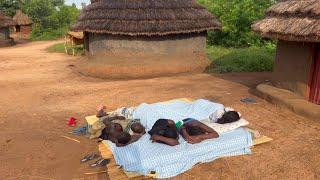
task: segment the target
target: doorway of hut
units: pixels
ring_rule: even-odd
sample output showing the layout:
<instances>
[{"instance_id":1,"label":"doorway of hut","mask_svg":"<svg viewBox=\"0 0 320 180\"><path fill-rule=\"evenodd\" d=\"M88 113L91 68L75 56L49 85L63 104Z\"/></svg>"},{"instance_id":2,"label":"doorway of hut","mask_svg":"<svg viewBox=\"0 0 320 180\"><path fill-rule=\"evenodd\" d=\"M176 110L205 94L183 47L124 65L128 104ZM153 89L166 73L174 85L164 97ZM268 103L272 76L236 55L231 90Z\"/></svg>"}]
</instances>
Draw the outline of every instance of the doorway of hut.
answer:
<instances>
[{"instance_id":1,"label":"doorway of hut","mask_svg":"<svg viewBox=\"0 0 320 180\"><path fill-rule=\"evenodd\" d=\"M317 43L315 47L315 51L313 63L311 72L311 76L310 81L311 79L310 86L310 95L309 100L313 103L320 105L320 43Z\"/></svg>"},{"instance_id":2,"label":"doorway of hut","mask_svg":"<svg viewBox=\"0 0 320 180\"><path fill-rule=\"evenodd\" d=\"M21 27L18 25L16 25L15 28L15 32L20 32L21 31Z\"/></svg>"},{"instance_id":3,"label":"doorway of hut","mask_svg":"<svg viewBox=\"0 0 320 180\"><path fill-rule=\"evenodd\" d=\"M84 43L83 43L85 54L89 54L89 33L85 32L84 33Z\"/></svg>"}]
</instances>

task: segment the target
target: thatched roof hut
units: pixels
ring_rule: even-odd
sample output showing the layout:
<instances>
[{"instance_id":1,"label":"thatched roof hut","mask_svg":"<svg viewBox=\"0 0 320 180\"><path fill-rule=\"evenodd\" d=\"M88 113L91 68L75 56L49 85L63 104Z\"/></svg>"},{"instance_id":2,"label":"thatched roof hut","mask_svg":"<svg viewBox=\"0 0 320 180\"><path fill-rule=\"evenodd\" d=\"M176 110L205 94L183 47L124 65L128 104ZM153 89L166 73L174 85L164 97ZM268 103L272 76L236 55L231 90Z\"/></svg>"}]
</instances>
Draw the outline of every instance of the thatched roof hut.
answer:
<instances>
[{"instance_id":1,"label":"thatched roof hut","mask_svg":"<svg viewBox=\"0 0 320 180\"><path fill-rule=\"evenodd\" d=\"M20 38L27 39L31 36L30 35L32 29L32 25L33 23L31 19L25 14L20 10L17 10L16 13L13 18L14 23L15 27L15 31L18 35Z\"/></svg>"},{"instance_id":2,"label":"thatched roof hut","mask_svg":"<svg viewBox=\"0 0 320 180\"><path fill-rule=\"evenodd\" d=\"M0 11L0 47L13 45L13 41L10 37L10 30L9 28L14 24L12 19L9 17L5 16L5 14L4 13Z\"/></svg>"},{"instance_id":3,"label":"thatched roof hut","mask_svg":"<svg viewBox=\"0 0 320 180\"><path fill-rule=\"evenodd\" d=\"M86 54L91 57L100 58L108 56L108 59L113 59L108 55L130 54L130 59L126 56L125 58L121 57L118 61L114 61L117 65L121 64L121 58L126 65L117 68L119 76L129 73L128 66L132 66L131 70L137 69L139 76L155 76L161 74L173 74L183 72L202 71L209 64L205 58L199 58L199 56L204 57L204 52L206 44L206 35L207 31L212 30L221 29L221 24L214 16L202 6L198 4L193 0L117 0L92 0L92 4L88 5L79 16L78 21L72 28L73 31L84 31L84 42L86 50ZM157 61L157 69L152 68L153 64L152 61ZM132 64L134 58L142 60L134 61L136 68ZM184 59L184 62L178 62L177 59ZM111 62L105 62L106 66L112 64ZM188 58L176 58L182 55ZM130 72L133 77L135 73ZM121 68L125 68L123 73ZM118 73L113 72L113 76ZM112 73L108 73L109 78ZM148 60L144 59L146 55ZM139 56L143 53L143 57ZM107 72L104 68L103 72ZM140 72L142 68L144 71Z\"/></svg>"},{"instance_id":4,"label":"thatched roof hut","mask_svg":"<svg viewBox=\"0 0 320 180\"><path fill-rule=\"evenodd\" d=\"M283 1L276 4L267 10L265 18L252 25L253 30L266 38L278 39L276 58L276 63L274 73L273 84L277 87L289 90L317 104L320 104L320 0L292 0L290 1Z\"/></svg>"},{"instance_id":5,"label":"thatched roof hut","mask_svg":"<svg viewBox=\"0 0 320 180\"><path fill-rule=\"evenodd\" d=\"M252 26L253 30L257 32L262 36L267 38L282 39L280 40L303 42L320 42L320 0L293 0L291 1L284 1L277 4L268 9L266 13L266 17L262 20L256 23Z\"/></svg>"},{"instance_id":6,"label":"thatched roof hut","mask_svg":"<svg viewBox=\"0 0 320 180\"><path fill-rule=\"evenodd\" d=\"M220 29L222 24L209 12L202 6L201 6L192 0L178 0L174 1L170 0L133 0L129 1L123 0L100 0L88 6L82 13L73 29L77 31L83 31L95 33L105 33L119 35L125 35L136 36L145 35L149 36L156 35L163 35L189 33L200 32L211 30Z\"/></svg>"},{"instance_id":7,"label":"thatched roof hut","mask_svg":"<svg viewBox=\"0 0 320 180\"><path fill-rule=\"evenodd\" d=\"M20 10L17 10L16 13L13 18L14 24L17 25L22 26L27 25L31 25L33 23L31 19L25 14Z\"/></svg>"}]
</instances>

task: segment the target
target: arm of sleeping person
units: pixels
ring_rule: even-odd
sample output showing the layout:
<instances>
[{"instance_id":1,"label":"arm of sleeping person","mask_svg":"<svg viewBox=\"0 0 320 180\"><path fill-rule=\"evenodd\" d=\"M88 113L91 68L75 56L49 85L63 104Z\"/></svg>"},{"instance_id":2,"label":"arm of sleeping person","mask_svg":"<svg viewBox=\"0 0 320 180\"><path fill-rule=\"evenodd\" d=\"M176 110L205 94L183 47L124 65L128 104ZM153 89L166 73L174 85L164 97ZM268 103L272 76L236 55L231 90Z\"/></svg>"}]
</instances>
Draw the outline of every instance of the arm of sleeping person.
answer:
<instances>
[{"instance_id":1,"label":"arm of sleeping person","mask_svg":"<svg viewBox=\"0 0 320 180\"><path fill-rule=\"evenodd\" d=\"M181 135L187 142L191 144L195 144L201 142L201 139L195 136L190 136L187 132L184 126L183 128L182 126L181 133L180 133Z\"/></svg>"},{"instance_id":2,"label":"arm of sleeping person","mask_svg":"<svg viewBox=\"0 0 320 180\"><path fill-rule=\"evenodd\" d=\"M155 135L154 134L151 138L153 142L158 141L162 142L168 145L173 146L178 145L179 143L177 139L168 138L163 136Z\"/></svg>"},{"instance_id":3,"label":"arm of sleeping person","mask_svg":"<svg viewBox=\"0 0 320 180\"><path fill-rule=\"evenodd\" d=\"M206 134L204 134L196 136L198 138L203 139L201 140L211 139L218 138L219 136L219 134L214 130L208 126L200 122L195 123L197 124L193 124L199 126L199 128L201 128L204 132L205 130Z\"/></svg>"}]
</instances>

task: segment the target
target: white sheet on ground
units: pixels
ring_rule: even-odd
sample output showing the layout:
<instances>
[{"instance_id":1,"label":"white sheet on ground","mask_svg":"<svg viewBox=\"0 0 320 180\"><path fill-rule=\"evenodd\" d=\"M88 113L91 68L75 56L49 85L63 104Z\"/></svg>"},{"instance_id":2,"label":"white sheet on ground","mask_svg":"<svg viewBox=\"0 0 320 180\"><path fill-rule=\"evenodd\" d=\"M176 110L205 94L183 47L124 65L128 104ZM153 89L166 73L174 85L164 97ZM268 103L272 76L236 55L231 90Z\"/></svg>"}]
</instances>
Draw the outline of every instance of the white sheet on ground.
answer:
<instances>
[{"instance_id":1,"label":"white sheet on ground","mask_svg":"<svg viewBox=\"0 0 320 180\"><path fill-rule=\"evenodd\" d=\"M151 136L148 134L144 135L139 141L125 147L117 147L109 141L104 141L104 143L108 143L112 150L117 164L123 166L124 170L137 172L141 174L146 175L155 170L159 178L169 178L180 174L192 168L196 164L202 162L209 162L221 157L249 154L251 153L250 147L252 146L252 139L250 133L242 128L236 130L228 133L222 134L219 138L211 140L207 140L198 144L193 145L188 143L181 138L180 139L180 145L172 147L170 146L158 143L153 143L149 140Z\"/></svg>"},{"instance_id":2,"label":"white sheet on ground","mask_svg":"<svg viewBox=\"0 0 320 180\"><path fill-rule=\"evenodd\" d=\"M199 120L208 119L209 116L214 112L221 109L224 109L224 106L221 104L211 102L207 100L200 99L190 103L179 101L174 102L167 104L160 103L150 104L143 104L139 105L133 113L133 119L140 119L140 122L145 126L147 130L151 129L154 123L159 119L170 119L176 122L188 118L193 118Z\"/></svg>"}]
</instances>

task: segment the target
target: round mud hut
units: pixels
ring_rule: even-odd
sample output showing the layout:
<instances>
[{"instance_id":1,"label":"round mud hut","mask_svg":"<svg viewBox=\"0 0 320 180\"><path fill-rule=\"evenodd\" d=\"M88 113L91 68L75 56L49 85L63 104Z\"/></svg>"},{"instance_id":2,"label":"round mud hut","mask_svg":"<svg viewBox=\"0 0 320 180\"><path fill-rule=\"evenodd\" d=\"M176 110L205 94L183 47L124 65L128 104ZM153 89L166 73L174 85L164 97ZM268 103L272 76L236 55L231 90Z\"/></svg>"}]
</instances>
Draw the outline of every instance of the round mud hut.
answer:
<instances>
[{"instance_id":1,"label":"round mud hut","mask_svg":"<svg viewBox=\"0 0 320 180\"><path fill-rule=\"evenodd\" d=\"M272 81L272 85L278 88L288 90L299 96L316 104L320 104L320 0L292 0L290 1L282 1L276 4L267 10L265 18L252 25L253 30L266 38L278 39L276 55L276 59Z\"/></svg>"},{"instance_id":2,"label":"round mud hut","mask_svg":"<svg viewBox=\"0 0 320 180\"><path fill-rule=\"evenodd\" d=\"M125 0L92 0L92 3L85 8L79 17L77 22L72 28L73 31L84 31L84 44L85 52L89 60L85 61L80 69L81 72L93 76L105 78L143 78L172 75L180 73L188 73L201 72L207 67L209 63L205 55L206 41L207 31L212 30L221 29L221 24L212 14L194 0L133 0L129 1Z\"/></svg>"},{"instance_id":3,"label":"round mud hut","mask_svg":"<svg viewBox=\"0 0 320 180\"><path fill-rule=\"evenodd\" d=\"M28 39L30 38L30 34L32 29L32 25L33 23L31 19L25 14L20 10L17 10L16 13L13 18L14 24L15 25L14 28L15 33L17 34L19 38L24 39Z\"/></svg>"},{"instance_id":4,"label":"round mud hut","mask_svg":"<svg viewBox=\"0 0 320 180\"><path fill-rule=\"evenodd\" d=\"M14 44L14 42L12 38L10 38L10 27L12 27L14 23L13 24L13 20L9 17L5 16L3 12L0 11L0 47L10 46Z\"/></svg>"}]
</instances>

